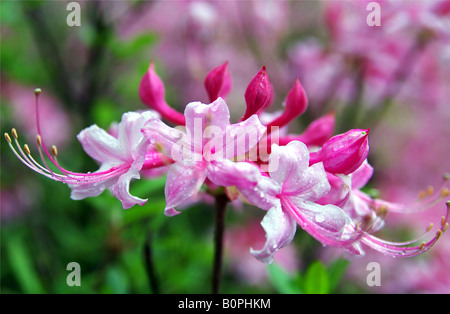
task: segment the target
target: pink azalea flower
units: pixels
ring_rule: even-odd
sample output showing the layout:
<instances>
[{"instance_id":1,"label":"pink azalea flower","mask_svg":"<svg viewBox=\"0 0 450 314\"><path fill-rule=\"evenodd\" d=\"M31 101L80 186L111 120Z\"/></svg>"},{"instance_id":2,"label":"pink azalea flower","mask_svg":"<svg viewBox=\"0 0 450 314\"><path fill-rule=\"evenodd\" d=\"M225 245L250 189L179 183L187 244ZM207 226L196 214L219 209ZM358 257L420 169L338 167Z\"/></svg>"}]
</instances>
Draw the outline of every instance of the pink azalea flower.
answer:
<instances>
[{"instance_id":1,"label":"pink azalea flower","mask_svg":"<svg viewBox=\"0 0 450 314\"><path fill-rule=\"evenodd\" d=\"M262 175L256 188L242 187L238 189L249 202L268 212L261 223L266 233L266 242L263 248L252 252L258 259L266 263L272 263L274 253L291 242L295 234L297 222L304 229L323 244L342 247L351 240L346 232L346 227L351 224L351 220L340 207L332 205L320 205L315 202L327 194L330 188L322 162L309 166L309 152L305 144L294 140L284 147L273 145L269 163L270 178Z\"/></svg>"},{"instance_id":2,"label":"pink azalea flower","mask_svg":"<svg viewBox=\"0 0 450 314\"><path fill-rule=\"evenodd\" d=\"M91 175L95 176L100 173L104 176L104 180L96 181L81 185L77 184L69 184L72 190L71 195L71 199L78 200L88 197L97 196L102 193L105 189L109 189L115 197L121 201L124 208L129 208L137 204L144 205L147 200L132 196L129 192L129 186L131 181L135 179L140 179L140 173L146 161L146 156L148 143L140 132L146 121L154 116L148 111L141 114L133 112L129 112L124 114L118 128L118 134L117 138L112 136L102 129L95 125L81 131L77 137L86 153L92 158L101 164L100 168Z\"/></svg>"},{"instance_id":3,"label":"pink azalea flower","mask_svg":"<svg viewBox=\"0 0 450 314\"><path fill-rule=\"evenodd\" d=\"M198 102L189 103L185 110L186 128L185 132L168 126L158 119L150 119L142 130L143 134L168 157L176 161L168 170L165 192L166 200L165 214L171 216L181 213L174 209L195 196L202 185L207 180L218 186L256 186L259 173L257 168L246 162L233 162L238 156L246 153L257 144L266 131L256 115L251 116L246 120L236 124L230 124L230 115L228 107L224 100L220 97L209 105ZM235 145L235 139L249 137L251 143L246 146Z\"/></svg>"},{"instance_id":4,"label":"pink azalea flower","mask_svg":"<svg viewBox=\"0 0 450 314\"><path fill-rule=\"evenodd\" d=\"M78 138L87 154L102 165L96 172L80 173L70 171L60 166L57 160L57 147L52 145L51 154L47 148L42 137L40 128L38 102L36 97L37 137L38 149L43 165L39 164L32 156L28 145L24 145L24 150L20 145L15 128L12 132L13 139L5 132L5 136L10 147L18 158L31 169L51 179L68 184L71 189L71 199L78 200L99 195L106 189L110 190L114 196L121 201L124 209L128 209L136 204L141 205L145 204L147 200L132 196L129 191L130 182L135 179L139 179L141 170L161 167L173 162L161 154L147 149L149 144L140 131L146 121L155 116L149 111L141 113L129 112L122 115L122 120L116 128L118 133L116 137L95 125L87 128L79 133ZM61 173L54 172L48 165L43 155L46 155L50 161ZM35 94L39 96L41 90L36 90ZM16 147L13 146L13 140Z\"/></svg>"}]
</instances>

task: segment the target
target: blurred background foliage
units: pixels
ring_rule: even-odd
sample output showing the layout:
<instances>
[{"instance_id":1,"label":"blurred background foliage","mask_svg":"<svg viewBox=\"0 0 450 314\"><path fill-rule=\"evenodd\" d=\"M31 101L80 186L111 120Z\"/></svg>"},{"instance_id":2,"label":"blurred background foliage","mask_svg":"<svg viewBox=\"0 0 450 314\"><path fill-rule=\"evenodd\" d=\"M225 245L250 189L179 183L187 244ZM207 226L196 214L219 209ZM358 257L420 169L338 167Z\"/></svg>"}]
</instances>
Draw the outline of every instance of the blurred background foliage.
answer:
<instances>
[{"instance_id":1,"label":"blurred background foliage","mask_svg":"<svg viewBox=\"0 0 450 314\"><path fill-rule=\"evenodd\" d=\"M194 204L185 214L170 218L163 216L165 177L132 183L132 194L150 199L145 206L124 210L119 202L108 191L98 197L77 201L70 200L70 188L33 173L20 163L10 151L6 141L1 140L1 293L206 293L210 291L213 250L213 206L207 203ZM33 132L21 132L21 127L34 128L33 90L38 87L55 101L55 108L65 113L64 119L52 115L52 108L42 119L44 124L61 121L54 128L44 129L44 136L52 136L66 129L67 135L58 144L60 160L67 168L77 171L94 171L98 167L83 151L76 138L78 131L94 123L107 130L112 123L119 121L123 112L147 109L139 100L138 91L139 83L151 60L155 60L156 68L166 85L166 97L169 103L182 110L182 105L195 99L186 99L186 92L192 85L182 83L186 76L201 89L203 76L208 70L224 61L224 55L210 55L203 70L179 71L170 68L170 58L160 63L163 57L154 53L166 38L154 29L122 37L120 26L141 13L152 10L157 1L80 1L82 8L82 27L67 27L67 1L2 1L0 5L1 31L1 130L6 133L16 126L22 143L32 144L35 140ZM294 269L287 270L276 263L264 269L266 280L251 283L235 268L236 260L226 248L221 293L330 293L367 292L358 282L340 282L350 263L342 258L323 258L319 250L322 246L300 229L293 243L296 263ZM307 13L299 19L301 26L284 35L273 50L264 50L245 28L246 19L241 23L244 30L235 45L244 40L242 55L250 55L254 63L230 63L233 73L246 73L234 81L232 99L240 98L233 114L242 114L243 94L246 85L261 66L266 64L276 89L279 105L292 83L292 73L282 75L286 67L280 65L282 59L287 57L289 47L312 32L320 40L326 36L317 26L317 7L310 1L304 1ZM245 206L245 210L229 208L227 215L227 230L246 226L262 218L264 212ZM70 287L66 284L67 266L72 261L81 265L81 287ZM353 126L356 106L345 108L338 127L342 130ZM28 107L17 112L16 93L11 92L18 85ZM312 110L306 113L299 121L299 127L324 113ZM174 36L173 45L183 52L187 45ZM186 64L198 62L186 58L179 62ZM247 12L246 7L251 2L243 2L242 12ZM246 246L245 258L251 257ZM166 16L173 20L182 16ZM181 37L193 34L180 32ZM267 36L265 44L270 43L271 37Z\"/></svg>"}]
</instances>

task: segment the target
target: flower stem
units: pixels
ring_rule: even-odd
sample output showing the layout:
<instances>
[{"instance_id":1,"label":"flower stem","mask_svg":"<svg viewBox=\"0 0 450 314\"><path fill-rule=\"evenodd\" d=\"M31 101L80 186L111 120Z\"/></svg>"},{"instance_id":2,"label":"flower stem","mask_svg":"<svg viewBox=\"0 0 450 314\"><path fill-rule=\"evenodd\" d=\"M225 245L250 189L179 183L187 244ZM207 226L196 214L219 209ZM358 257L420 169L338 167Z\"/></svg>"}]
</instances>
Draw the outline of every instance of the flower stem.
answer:
<instances>
[{"instance_id":1,"label":"flower stem","mask_svg":"<svg viewBox=\"0 0 450 314\"><path fill-rule=\"evenodd\" d=\"M225 216L228 198L225 194L221 194L216 196L215 201L215 211L216 215L215 217L215 221L214 256L214 260L212 278L212 294L219 294L219 289L221 278L222 268L223 246L223 242L225 222Z\"/></svg>"},{"instance_id":2,"label":"flower stem","mask_svg":"<svg viewBox=\"0 0 450 314\"><path fill-rule=\"evenodd\" d=\"M151 237L150 233L148 233L144 245L144 256L146 271L147 271L148 281L151 288L153 294L159 294L159 286L158 281L155 270L153 260L152 248L151 243Z\"/></svg>"}]
</instances>

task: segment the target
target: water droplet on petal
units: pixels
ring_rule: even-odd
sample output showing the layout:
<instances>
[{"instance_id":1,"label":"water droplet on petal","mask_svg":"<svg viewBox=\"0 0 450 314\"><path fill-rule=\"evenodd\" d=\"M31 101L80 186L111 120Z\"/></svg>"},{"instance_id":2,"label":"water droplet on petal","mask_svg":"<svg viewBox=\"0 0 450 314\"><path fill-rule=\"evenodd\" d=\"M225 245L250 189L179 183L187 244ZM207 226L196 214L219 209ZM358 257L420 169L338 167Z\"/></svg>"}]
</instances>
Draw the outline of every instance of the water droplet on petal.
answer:
<instances>
[{"instance_id":1,"label":"water droplet on petal","mask_svg":"<svg viewBox=\"0 0 450 314\"><path fill-rule=\"evenodd\" d=\"M316 215L315 213L315 220L317 223L321 223L325 220L325 216L322 214L321 213L317 213Z\"/></svg>"}]
</instances>

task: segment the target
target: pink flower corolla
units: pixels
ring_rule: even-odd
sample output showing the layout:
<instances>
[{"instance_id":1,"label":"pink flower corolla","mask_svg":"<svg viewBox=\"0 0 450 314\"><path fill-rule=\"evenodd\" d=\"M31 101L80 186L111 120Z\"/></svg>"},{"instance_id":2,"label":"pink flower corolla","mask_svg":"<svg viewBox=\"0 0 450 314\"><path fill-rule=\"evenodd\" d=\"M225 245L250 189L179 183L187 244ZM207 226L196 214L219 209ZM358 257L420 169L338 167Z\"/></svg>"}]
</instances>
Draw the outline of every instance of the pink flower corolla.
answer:
<instances>
[{"instance_id":1,"label":"pink flower corolla","mask_svg":"<svg viewBox=\"0 0 450 314\"><path fill-rule=\"evenodd\" d=\"M171 216L181 213L174 208L187 201L196 195L205 181L210 182L218 186L255 186L260 173L258 168L247 162L240 161L245 159L245 154L256 145L265 133L266 129L260 122L257 116L253 115L246 120L236 124L230 124L230 113L227 105L221 97L210 104L205 104L198 102L189 103L186 107L185 112L186 126L184 131L177 128L171 128L158 119L150 119L142 130L146 138L164 154L175 162L168 170L165 192L166 200L165 214Z\"/></svg>"},{"instance_id":2,"label":"pink flower corolla","mask_svg":"<svg viewBox=\"0 0 450 314\"><path fill-rule=\"evenodd\" d=\"M129 189L132 180L139 179L141 170L161 167L173 162L160 153L148 149L149 144L140 131L146 121L156 116L149 111L143 113L129 112L124 114L121 121L117 127L117 133L116 137L95 125L91 126L78 133L78 139L86 153L100 164L100 168L95 172L81 173L69 171L61 166L57 160L57 148L53 145L50 153L47 148L42 137L39 120L38 97L40 93L40 88L35 91L36 97L37 136L36 140L43 165L37 162L32 156L28 145L24 144L24 149L20 146L16 129L12 130L13 139L6 132L5 137L10 147L18 158L31 169L51 179L68 184L71 189L71 199L78 200L99 195L106 189L110 190L113 195L122 202L123 209L127 209L137 204L142 206L147 200L136 197L130 194ZM47 156L53 167L48 166L45 156ZM52 168L57 169L60 173L55 172ZM13 146L13 140L16 147Z\"/></svg>"},{"instance_id":3,"label":"pink flower corolla","mask_svg":"<svg viewBox=\"0 0 450 314\"><path fill-rule=\"evenodd\" d=\"M251 204L268 211L261 224L266 232L266 243L262 249L252 251L256 258L266 263L272 263L274 253L291 242L295 234L297 224L319 241L326 245L342 247L352 244L352 234L346 233L352 223L351 218L340 208L332 204L322 205L315 202L325 196L331 189L322 163L317 163L309 167L309 151L305 144L294 140L285 146L273 145L269 161L269 176L261 176L256 187L242 187L237 189Z\"/></svg>"},{"instance_id":4,"label":"pink flower corolla","mask_svg":"<svg viewBox=\"0 0 450 314\"><path fill-rule=\"evenodd\" d=\"M147 200L132 196L129 191L130 182L135 179L140 179L140 172L143 168L145 163L151 162L152 158L157 157L153 154L147 155L148 143L140 132L146 121L153 117L152 112L148 111L140 114L135 112L129 112L124 114L118 128L118 137L112 136L102 129L95 125L90 126L79 133L77 137L86 153L92 158L101 164L100 168L95 172L91 174L99 178L104 177L104 180L90 182L85 184L69 184L72 190L71 195L72 199L77 200L100 195L105 189L109 189L114 196L121 201L124 208L127 209L137 204L143 206Z\"/></svg>"}]
</instances>

